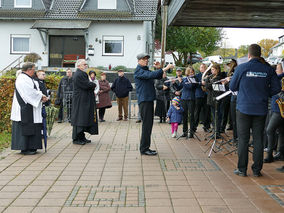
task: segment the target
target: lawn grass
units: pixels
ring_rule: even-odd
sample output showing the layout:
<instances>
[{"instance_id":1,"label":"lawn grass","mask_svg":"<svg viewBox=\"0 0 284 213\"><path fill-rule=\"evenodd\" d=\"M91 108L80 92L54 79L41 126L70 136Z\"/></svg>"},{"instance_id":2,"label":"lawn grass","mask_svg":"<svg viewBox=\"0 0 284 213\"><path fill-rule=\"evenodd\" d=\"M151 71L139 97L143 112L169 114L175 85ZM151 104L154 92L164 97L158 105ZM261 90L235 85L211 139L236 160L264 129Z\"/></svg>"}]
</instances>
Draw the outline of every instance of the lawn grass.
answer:
<instances>
[{"instance_id":1,"label":"lawn grass","mask_svg":"<svg viewBox=\"0 0 284 213\"><path fill-rule=\"evenodd\" d=\"M0 135L0 151L1 151L6 148L10 146L11 140L11 133L5 132L1 132Z\"/></svg>"}]
</instances>

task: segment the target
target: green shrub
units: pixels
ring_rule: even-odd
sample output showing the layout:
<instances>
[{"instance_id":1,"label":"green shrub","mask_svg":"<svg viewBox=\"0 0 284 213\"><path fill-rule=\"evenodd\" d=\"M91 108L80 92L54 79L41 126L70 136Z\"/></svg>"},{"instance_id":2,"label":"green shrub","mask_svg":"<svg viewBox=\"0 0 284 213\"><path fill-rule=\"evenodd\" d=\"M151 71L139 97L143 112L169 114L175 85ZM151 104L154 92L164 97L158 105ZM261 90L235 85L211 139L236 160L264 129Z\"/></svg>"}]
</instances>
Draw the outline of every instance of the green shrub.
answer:
<instances>
[{"instance_id":1,"label":"green shrub","mask_svg":"<svg viewBox=\"0 0 284 213\"><path fill-rule=\"evenodd\" d=\"M125 72L133 72L133 69L128 68L122 65L119 65L115 67L111 70L117 71L121 69Z\"/></svg>"}]
</instances>

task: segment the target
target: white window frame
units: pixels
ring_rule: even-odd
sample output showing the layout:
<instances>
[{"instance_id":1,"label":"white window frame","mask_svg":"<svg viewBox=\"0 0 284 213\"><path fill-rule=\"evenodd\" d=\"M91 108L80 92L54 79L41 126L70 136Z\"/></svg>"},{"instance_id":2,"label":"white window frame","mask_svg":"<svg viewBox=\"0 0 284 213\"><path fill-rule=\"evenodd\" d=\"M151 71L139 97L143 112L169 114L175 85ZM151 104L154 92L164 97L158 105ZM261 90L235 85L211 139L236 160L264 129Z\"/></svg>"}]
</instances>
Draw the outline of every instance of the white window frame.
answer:
<instances>
[{"instance_id":1,"label":"white window frame","mask_svg":"<svg viewBox=\"0 0 284 213\"><path fill-rule=\"evenodd\" d=\"M103 44L102 47L103 48L102 51L102 55L105 56L124 56L124 36L103 36L102 43ZM121 53L105 53L105 45L106 41L110 41L108 40L114 40L121 41L122 43L122 48Z\"/></svg>"},{"instance_id":2,"label":"white window frame","mask_svg":"<svg viewBox=\"0 0 284 213\"><path fill-rule=\"evenodd\" d=\"M11 34L10 37L10 53L13 54L26 54L31 52L31 36L27 34ZM29 50L27 51L16 51L12 50L14 49L14 45L13 41L14 42L13 38L29 38Z\"/></svg>"},{"instance_id":3,"label":"white window frame","mask_svg":"<svg viewBox=\"0 0 284 213\"><path fill-rule=\"evenodd\" d=\"M97 5L98 9L103 9L116 10L117 8L117 0L113 0L115 4L110 7L111 6L107 7L106 6L107 3L106 2L105 4L106 0L97 0L98 6Z\"/></svg>"},{"instance_id":4,"label":"white window frame","mask_svg":"<svg viewBox=\"0 0 284 213\"><path fill-rule=\"evenodd\" d=\"M32 0L28 0L30 1L30 4L28 5L17 5L17 0L14 0L14 8L32 8Z\"/></svg>"}]
</instances>

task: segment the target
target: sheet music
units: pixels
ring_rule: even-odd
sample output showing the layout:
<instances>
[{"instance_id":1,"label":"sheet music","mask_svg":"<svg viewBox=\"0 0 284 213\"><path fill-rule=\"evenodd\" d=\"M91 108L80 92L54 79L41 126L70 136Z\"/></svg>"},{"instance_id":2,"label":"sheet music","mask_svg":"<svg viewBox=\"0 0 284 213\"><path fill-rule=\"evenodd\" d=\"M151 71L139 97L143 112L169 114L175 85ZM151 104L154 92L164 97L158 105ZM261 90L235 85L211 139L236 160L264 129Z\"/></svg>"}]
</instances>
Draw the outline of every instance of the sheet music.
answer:
<instances>
[{"instance_id":1,"label":"sheet music","mask_svg":"<svg viewBox=\"0 0 284 213\"><path fill-rule=\"evenodd\" d=\"M226 90L225 85L221 84L212 84L212 87L214 91L220 91L225 92Z\"/></svg>"},{"instance_id":2,"label":"sheet music","mask_svg":"<svg viewBox=\"0 0 284 213\"><path fill-rule=\"evenodd\" d=\"M187 77L188 81L188 82L193 83L197 83L195 78L189 77Z\"/></svg>"}]
</instances>

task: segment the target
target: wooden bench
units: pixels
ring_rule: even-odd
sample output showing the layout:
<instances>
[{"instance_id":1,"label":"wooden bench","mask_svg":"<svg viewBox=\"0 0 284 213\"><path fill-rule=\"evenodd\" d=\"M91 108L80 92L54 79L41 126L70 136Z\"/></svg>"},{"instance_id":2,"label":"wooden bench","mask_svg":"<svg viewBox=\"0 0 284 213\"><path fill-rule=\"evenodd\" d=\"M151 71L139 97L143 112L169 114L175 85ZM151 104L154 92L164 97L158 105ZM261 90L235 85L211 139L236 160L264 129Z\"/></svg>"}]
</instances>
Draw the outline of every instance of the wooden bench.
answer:
<instances>
[{"instance_id":1,"label":"wooden bench","mask_svg":"<svg viewBox=\"0 0 284 213\"><path fill-rule=\"evenodd\" d=\"M75 64L78 59L85 59L85 55L74 54L70 54L68 55L64 55L64 57L62 63L62 67L65 67L66 66Z\"/></svg>"}]
</instances>

